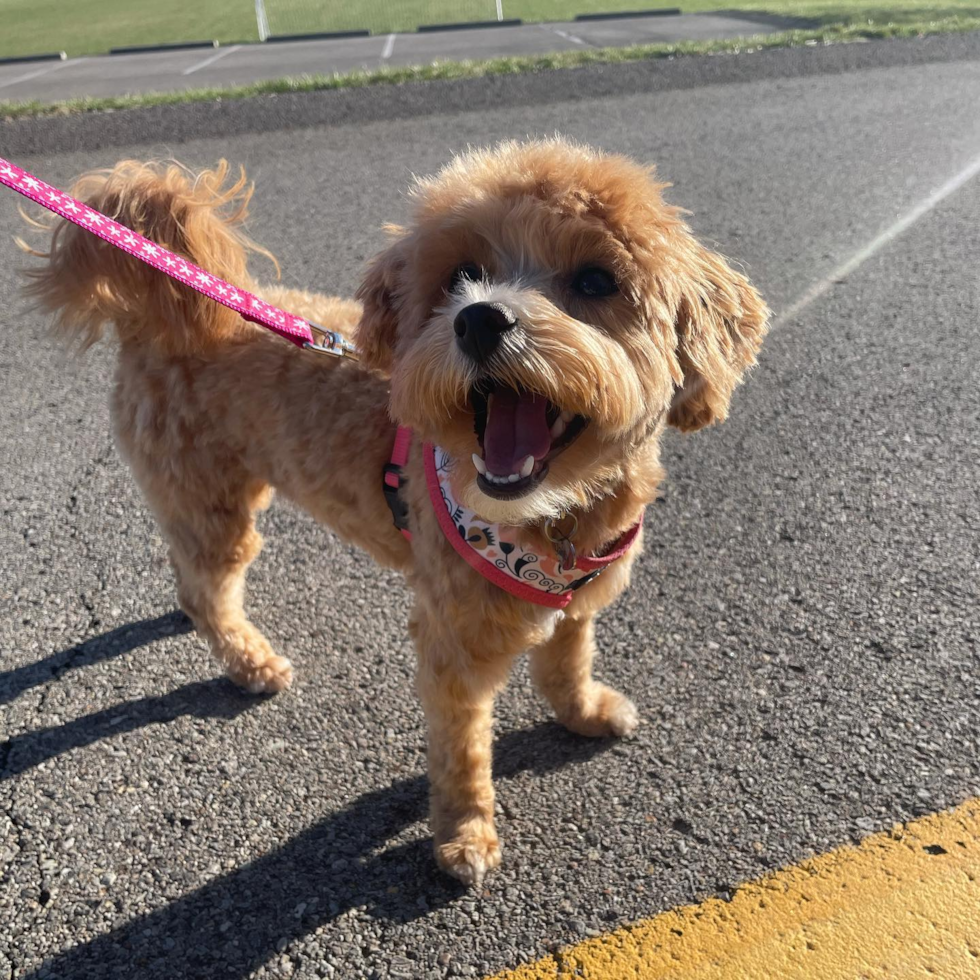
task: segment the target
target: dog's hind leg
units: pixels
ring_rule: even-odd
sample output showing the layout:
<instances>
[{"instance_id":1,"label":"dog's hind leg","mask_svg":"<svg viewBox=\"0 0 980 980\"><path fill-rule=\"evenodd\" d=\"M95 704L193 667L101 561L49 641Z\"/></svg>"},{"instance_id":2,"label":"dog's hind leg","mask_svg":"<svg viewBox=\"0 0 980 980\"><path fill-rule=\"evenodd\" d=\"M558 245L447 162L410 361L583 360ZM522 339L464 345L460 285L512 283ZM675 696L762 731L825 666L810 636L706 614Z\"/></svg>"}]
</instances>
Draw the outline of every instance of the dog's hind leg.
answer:
<instances>
[{"instance_id":1,"label":"dog's hind leg","mask_svg":"<svg viewBox=\"0 0 980 980\"><path fill-rule=\"evenodd\" d=\"M226 496L203 505L199 497L182 501L171 496L164 508L148 494L169 545L171 563L176 577L179 602L226 671L232 681L254 693L274 693L287 687L292 679L292 666L288 660L275 654L266 638L247 618L243 606L245 577L248 566L261 549L262 539L254 525L255 513L265 508L271 499L271 490L261 482L250 482L228 489Z\"/></svg>"},{"instance_id":2,"label":"dog's hind leg","mask_svg":"<svg viewBox=\"0 0 980 980\"><path fill-rule=\"evenodd\" d=\"M558 721L577 734L596 737L629 735L639 722L636 708L627 697L592 678L591 666L596 653L592 616L577 619L567 615L558 625L551 638L530 652L530 668L534 683L554 708Z\"/></svg>"}]
</instances>

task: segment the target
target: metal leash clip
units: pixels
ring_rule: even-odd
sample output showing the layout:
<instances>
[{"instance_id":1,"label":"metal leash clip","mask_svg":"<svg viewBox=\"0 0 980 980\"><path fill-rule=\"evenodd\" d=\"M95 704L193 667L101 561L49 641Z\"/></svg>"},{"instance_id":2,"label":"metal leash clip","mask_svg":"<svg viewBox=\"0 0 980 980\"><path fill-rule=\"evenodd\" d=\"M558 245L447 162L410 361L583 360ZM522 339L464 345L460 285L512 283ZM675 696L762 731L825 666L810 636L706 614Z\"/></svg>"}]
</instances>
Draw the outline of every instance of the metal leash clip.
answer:
<instances>
[{"instance_id":1,"label":"metal leash clip","mask_svg":"<svg viewBox=\"0 0 980 980\"><path fill-rule=\"evenodd\" d=\"M338 333L310 323L310 328L317 338L318 343L305 342L303 348L319 353L357 360L358 356L357 350L354 344Z\"/></svg>"},{"instance_id":2,"label":"metal leash clip","mask_svg":"<svg viewBox=\"0 0 980 980\"><path fill-rule=\"evenodd\" d=\"M575 568L577 560L576 550L571 540L577 531L578 521L575 515L562 514L555 518L547 518L544 528L546 537L553 546L559 562L559 569L563 572L568 572ZM564 531L557 525L569 518L572 522L569 530Z\"/></svg>"}]
</instances>

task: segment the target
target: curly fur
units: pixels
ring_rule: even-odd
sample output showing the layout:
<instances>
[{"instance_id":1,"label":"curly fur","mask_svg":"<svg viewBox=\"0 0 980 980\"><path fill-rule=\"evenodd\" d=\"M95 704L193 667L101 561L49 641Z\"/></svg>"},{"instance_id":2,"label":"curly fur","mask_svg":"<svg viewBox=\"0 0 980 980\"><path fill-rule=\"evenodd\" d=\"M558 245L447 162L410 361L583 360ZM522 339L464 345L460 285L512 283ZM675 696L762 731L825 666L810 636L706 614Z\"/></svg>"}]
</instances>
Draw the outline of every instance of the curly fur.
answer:
<instances>
[{"instance_id":1,"label":"curly fur","mask_svg":"<svg viewBox=\"0 0 980 980\"><path fill-rule=\"evenodd\" d=\"M535 682L566 727L589 736L629 735L638 720L629 699L592 678L594 616L625 590L639 546L576 594L564 614L520 601L488 583L458 558L440 530L426 492L417 444L405 469L412 545L393 529L379 486L398 420L454 456L453 488L464 504L544 547L542 519L561 510L577 516L579 552L597 552L636 522L662 480L658 444L666 423L688 432L726 417L732 392L757 356L769 312L747 280L695 240L677 208L665 204L652 172L629 161L556 139L469 152L414 187L414 216L408 229L391 228L392 242L371 264L354 301L253 283L246 265L254 246L240 229L251 193L243 174L229 184L226 163L196 176L180 167L132 162L83 178L72 191L94 207L217 274L309 319L356 338L364 360L359 364L304 354L72 225L59 222L28 288L68 338L90 345L112 324L120 350L111 412L117 442L168 541L180 602L233 680L254 691L276 692L289 684L293 669L248 619L242 604L246 569L262 545L253 520L277 489L385 565L402 570L416 597L409 626L418 654L417 688L427 717L435 856L446 870L473 884L500 861L490 774L492 703L517 655L528 650ZM482 493L468 460L477 445L468 393L477 373L454 341L453 319L462 306L475 301L504 302L520 316L490 364L496 380L529 389L590 420L583 434L555 460L541 486L516 501L498 501ZM598 301L571 293L567 277L582 265L602 265L616 277L618 293ZM480 263L484 278L448 291L452 269L467 261Z\"/></svg>"}]
</instances>

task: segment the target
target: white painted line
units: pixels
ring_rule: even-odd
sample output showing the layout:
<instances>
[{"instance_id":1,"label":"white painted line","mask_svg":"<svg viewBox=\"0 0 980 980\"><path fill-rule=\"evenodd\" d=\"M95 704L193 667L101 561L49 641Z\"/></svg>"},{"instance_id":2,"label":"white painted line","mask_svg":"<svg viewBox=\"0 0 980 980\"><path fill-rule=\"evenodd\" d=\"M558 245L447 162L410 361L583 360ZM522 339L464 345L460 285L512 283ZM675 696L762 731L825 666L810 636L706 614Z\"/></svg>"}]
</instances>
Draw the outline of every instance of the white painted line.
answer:
<instances>
[{"instance_id":1,"label":"white painted line","mask_svg":"<svg viewBox=\"0 0 980 980\"><path fill-rule=\"evenodd\" d=\"M27 81L45 74L59 70L86 60L88 58L80 57L58 62L4 81L0 83L1 88Z\"/></svg>"},{"instance_id":2,"label":"white painted line","mask_svg":"<svg viewBox=\"0 0 980 980\"><path fill-rule=\"evenodd\" d=\"M776 317L773 326L785 324L853 273L865 262L898 237L922 217L980 173L980 157L977 157L962 170L904 215L827 276L817 281L790 306Z\"/></svg>"},{"instance_id":3,"label":"white painted line","mask_svg":"<svg viewBox=\"0 0 980 980\"><path fill-rule=\"evenodd\" d=\"M571 42L579 45L586 46L587 42L574 35L557 28L545 24L541 24L540 27L551 33L553 33Z\"/></svg>"},{"instance_id":4,"label":"white painted line","mask_svg":"<svg viewBox=\"0 0 980 980\"><path fill-rule=\"evenodd\" d=\"M182 75L188 75L193 73L212 64L226 56L240 50L241 45L236 45L219 50L219 52L188 68L182 71Z\"/></svg>"},{"instance_id":5,"label":"white painted line","mask_svg":"<svg viewBox=\"0 0 980 980\"><path fill-rule=\"evenodd\" d=\"M395 33L390 33L387 38L381 56L382 60L386 60L389 59L393 51L395 43L396 35Z\"/></svg>"}]
</instances>

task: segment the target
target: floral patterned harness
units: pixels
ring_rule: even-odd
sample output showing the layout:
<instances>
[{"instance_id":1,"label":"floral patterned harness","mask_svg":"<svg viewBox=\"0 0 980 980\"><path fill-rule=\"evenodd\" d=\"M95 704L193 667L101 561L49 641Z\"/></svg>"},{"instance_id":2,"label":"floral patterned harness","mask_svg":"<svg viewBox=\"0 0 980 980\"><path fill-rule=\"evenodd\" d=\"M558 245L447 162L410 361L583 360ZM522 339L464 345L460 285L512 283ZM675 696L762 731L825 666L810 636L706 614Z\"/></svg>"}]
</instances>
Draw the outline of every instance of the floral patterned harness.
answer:
<instances>
[{"instance_id":1,"label":"floral patterned harness","mask_svg":"<svg viewBox=\"0 0 980 980\"><path fill-rule=\"evenodd\" d=\"M448 453L429 443L424 443L422 449L427 488L440 526L453 548L474 569L494 584L517 597L536 604L561 609L570 602L574 593L629 550L640 531L642 518L613 544L602 557L577 556L568 567L563 567L557 556L524 546L518 539L518 529L487 522L453 498L449 477L454 463ZM407 459L412 437L412 429L399 427L391 459L384 472L384 493L393 514L395 525L408 538L407 508L398 495L402 468Z\"/></svg>"}]
</instances>

